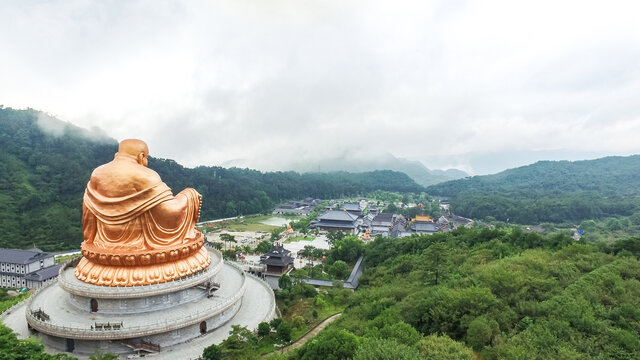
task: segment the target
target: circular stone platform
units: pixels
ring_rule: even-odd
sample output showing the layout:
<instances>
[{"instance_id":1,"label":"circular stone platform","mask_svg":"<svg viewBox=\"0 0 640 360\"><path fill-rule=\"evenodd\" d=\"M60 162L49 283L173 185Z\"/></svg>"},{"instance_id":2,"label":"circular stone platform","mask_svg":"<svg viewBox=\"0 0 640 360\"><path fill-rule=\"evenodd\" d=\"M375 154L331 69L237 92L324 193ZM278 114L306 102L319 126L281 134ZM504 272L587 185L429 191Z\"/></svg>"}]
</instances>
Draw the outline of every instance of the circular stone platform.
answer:
<instances>
[{"instance_id":1,"label":"circular stone platform","mask_svg":"<svg viewBox=\"0 0 640 360\"><path fill-rule=\"evenodd\" d=\"M72 267L62 268L58 282L42 289L25 304L26 316L31 328L41 333L42 341L47 348L62 351L73 349L73 355L91 354L97 348L122 354L158 352L153 358L162 358L164 354L181 354L180 358L197 358L205 346L222 341L228 334L231 324L237 324L255 329L259 322L272 319L275 314L275 301L273 293L265 282L243 272L235 263L223 262L219 252L209 248L212 259L211 265L203 271L186 278L167 283L134 287L105 287L87 284L75 279ZM15 314L22 311L16 308L3 316L3 321L21 335L27 335Z\"/></svg>"}]
</instances>

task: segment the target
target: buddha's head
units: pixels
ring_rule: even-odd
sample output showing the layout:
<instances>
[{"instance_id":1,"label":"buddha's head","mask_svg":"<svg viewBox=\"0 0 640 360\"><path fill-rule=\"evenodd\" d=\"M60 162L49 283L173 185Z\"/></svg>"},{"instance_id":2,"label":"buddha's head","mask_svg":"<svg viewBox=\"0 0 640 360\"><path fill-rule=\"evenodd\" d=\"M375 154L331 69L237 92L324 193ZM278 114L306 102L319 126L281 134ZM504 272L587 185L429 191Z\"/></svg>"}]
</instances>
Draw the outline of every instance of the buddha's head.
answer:
<instances>
[{"instance_id":1,"label":"buddha's head","mask_svg":"<svg viewBox=\"0 0 640 360\"><path fill-rule=\"evenodd\" d=\"M134 159L137 163L146 167L148 164L148 160L149 150L147 145L144 141L136 139L127 139L120 142L119 145L118 153L115 154L116 157L125 157Z\"/></svg>"}]
</instances>

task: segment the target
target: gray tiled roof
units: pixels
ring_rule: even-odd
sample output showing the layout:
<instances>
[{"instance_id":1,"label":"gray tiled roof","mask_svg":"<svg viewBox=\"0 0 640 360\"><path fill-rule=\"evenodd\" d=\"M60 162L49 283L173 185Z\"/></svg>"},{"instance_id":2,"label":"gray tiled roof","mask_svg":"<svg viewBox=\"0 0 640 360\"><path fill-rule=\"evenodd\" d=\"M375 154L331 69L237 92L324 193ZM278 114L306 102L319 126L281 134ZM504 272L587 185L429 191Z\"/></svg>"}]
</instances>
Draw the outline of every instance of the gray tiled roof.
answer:
<instances>
[{"instance_id":1,"label":"gray tiled roof","mask_svg":"<svg viewBox=\"0 0 640 360\"><path fill-rule=\"evenodd\" d=\"M31 249L27 250L13 249L0 248L0 262L15 264L28 264L53 255L45 253L40 250L36 248Z\"/></svg>"},{"instance_id":2,"label":"gray tiled roof","mask_svg":"<svg viewBox=\"0 0 640 360\"><path fill-rule=\"evenodd\" d=\"M325 220L326 221L346 221L351 222L355 221L358 217L357 216L346 211L338 210L331 210L321 215L318 219L321 221Z\"/></svg>"},{"instance_id":3,"label":"gray tiled roof","mask_svg":"<svg viewBox=\"0 0 640 360\"><path fill-rule=\"evenodd\" d=\"M64 264L56 264L51 266L50 266L28 274L25 277L26 280L39 281L45 281L54 277L58 276L59 270Z\"/></svg>"},{"instance_id":4,"label":"gray tiled roof","mask_svg":"<svg viewBox=\"0 0 640 360\"><path fill-rule=\"evenodd\" d=\"M344 203L342 208L348 211L360 211L361 209L359 204L355 203Z\"/></svg>"},{"instance_id":5,"label":"gray tiled roof","mask_svg":"<svg viewBox=\"0 0 640 360\"><path fill-rule=\"evenodd\" d=\"M428 223L416 222L413 227L416 232L437 232L439 229L436 225L432 223Z\"/></svg>"},{"instance_id":6,"label":"gray tiled roof","mask_svg":"<svg viewBox=\"0 0 640 360\"><path fill-rule=\"evenodd\" d=\"M264 255L263 256L260 261L263 264L277 266L286 266L293 263L293 257L290 256L290 252L280 245L276 245L271 248L269 252Z\"/></svg>"},{"instance_id":7,"label":"gray tiled roof","mask_svg":"<svg viewBox=\"0 0 640 360\"><path fill-rule=\"evenodd\" d=\"M348 228L355 229L356 227L355 222L351 222L331 221L323 221L315 222L314 226L318 228Z\"/></svg>"},{"instance_id":8,"label":"gray tiled roof","mask_svg":"<svg viewBox=\"0 0 640 360\"><path fill-rule=\"evenodd\" d=\"M392 226L393 222L393 214L391 213L379 213L373 218L372 222L372 226Z\"/></svg>"}]
</instances>

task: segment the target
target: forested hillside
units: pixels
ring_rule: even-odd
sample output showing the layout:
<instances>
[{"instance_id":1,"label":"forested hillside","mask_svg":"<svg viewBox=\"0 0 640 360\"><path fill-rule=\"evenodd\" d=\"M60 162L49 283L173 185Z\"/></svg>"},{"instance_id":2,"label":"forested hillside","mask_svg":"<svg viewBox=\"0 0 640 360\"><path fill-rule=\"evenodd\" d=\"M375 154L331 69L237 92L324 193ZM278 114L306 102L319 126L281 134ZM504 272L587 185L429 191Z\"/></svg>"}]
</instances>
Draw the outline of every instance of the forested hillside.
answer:
<instances>
[{"instance_id":1,"label":"forested hillside","mask_svg":"<svg viewBox=\"0 0 640 360\"><path fill-rule=\"evenodd\" d=\"M361 287L349 298L349 304L341 317L297 352L282 356L274 355L270 359L392 359L401 360L424 359L636 359L640 357L640 263L637 259L639 239L630 239L602 252L597 246L575 243L570 236L560 233L543 236L535 233L525 233L519 229L471 229L461 228L452 232L397 239L379 238L365 247L366 270L360 281ZM471 350L475 351L480 357L472 356Z\"/></svg>"},{"instance_id":2,"label":"forested hillside","mask_svg":"<svg viewBox=\"0 0 640 360\"><path fill-rule=\"evenodd\" d=\"M577 161L542 161L531 165L508 170L495 175L479 176L446 182L428 187L428 192L432 195L451 197L451 209L457 214L474 218L483 218L491 216L499 220L520 223L556 222L571 221L578 222L585 219L595 219L613 216L627 216L632 214L640 203L640 155L625 157L608 157L595 160Z\"/></svg>"},{"instance_id":3,"label":"forested hillside","mask_svg":"<svg viewBox=\"0 0 640 360\"><path fill-rule=\"evenodd\" d=\"M59 250L77 248L82 240L80 219L83 192L92 170L96 167L111 160L117 149L116 141L96 132L91 132L60 121L35 110L16 110L0 107L0 247L28 247L37 246L45 250ZM292 172L263 173L246 169L212 167L184 168L174 161L151 158L148 166L157 171L168 185L176 192L186 187L193 187L203 195L202 220L269 211L280 201L305 197L330 198L363 194L377 190L408 192L419 192L425 190L404 174L390 171L381 171L353 174L343 172L323 174L299 174Z\"/></svg>"},{"instance_id":4,"label":"forested hillside","mask_svg":"<svg viewBox=\"0 0 640 360\"><path fill-rule=\"evenodd\" d=\"M30 247L34 245L46 250L63 249L78 246L82 239L80 219L82 210L81 206L83 193L91 171L96 165L110 161L117 147L115 140L104 139L100 141L90 140L83 129L66 124L54 135L43 132L37 123L38 117L45 114L32 110L19 111L3 108L0 112L0 247Z\"/></svg>"}]
</instances>

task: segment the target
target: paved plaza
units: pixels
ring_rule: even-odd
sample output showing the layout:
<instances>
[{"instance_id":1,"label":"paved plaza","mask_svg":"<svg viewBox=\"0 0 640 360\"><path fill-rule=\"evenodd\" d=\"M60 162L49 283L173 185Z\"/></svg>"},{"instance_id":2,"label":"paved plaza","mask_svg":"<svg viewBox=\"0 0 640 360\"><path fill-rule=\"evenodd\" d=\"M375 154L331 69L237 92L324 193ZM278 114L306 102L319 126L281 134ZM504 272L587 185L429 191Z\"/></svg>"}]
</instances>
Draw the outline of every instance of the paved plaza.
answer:
<instances>
[{"instance_id":1,"label":"paved plaza","mask_svg":"<svg viewBox=\"0 0 640 360\"><path fill-rule=\"evenodd\" d=\"M249 276L247 278L248 286L239 311L233 318L222 326L204 336L199 337L187 342L172 347L168 350L154 356L150 359L196 359L201 356L204 348L212 344L218 344L227 338L232 325L238 325L245 326L250 329L256 329L259 323L263 321L268 321L266 317L273 305L273 293L266 283Z\"/></svg>"}]
</instances>

